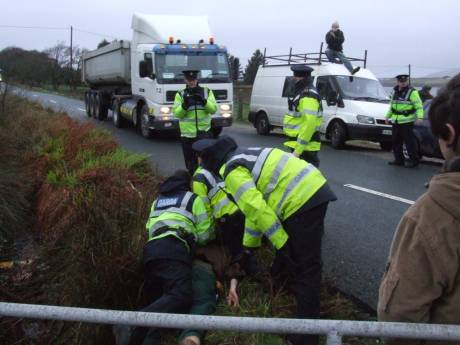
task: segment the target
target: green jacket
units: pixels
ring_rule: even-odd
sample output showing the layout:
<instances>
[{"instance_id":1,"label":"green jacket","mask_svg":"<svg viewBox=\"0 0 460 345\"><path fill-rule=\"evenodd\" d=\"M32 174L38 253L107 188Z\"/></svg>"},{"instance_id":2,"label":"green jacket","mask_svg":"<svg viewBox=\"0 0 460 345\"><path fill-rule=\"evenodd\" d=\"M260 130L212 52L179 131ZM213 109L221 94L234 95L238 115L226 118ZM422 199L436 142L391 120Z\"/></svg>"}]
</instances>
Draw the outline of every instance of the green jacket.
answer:
<instances>
[{"instance_id":1,"label":"green jacket","mask_svg":"<svg viewBox=\"0 0 460 345\"><path fill-rule=\"evenodd\" d=\"M312 165L295 157L291 154L278 149L268 148L249 148L240 152L236 152L220 169L220 174L224 179L227 190L231 193L239 208L244 214L246 218L245 230L242 244L247 247L260 247L262 236L266 236L277 250L283 247L289 237L281 223L292 215L310 200L315 194L326 182L321 172Z\"/></svg>"},{"instance_id":2,"label":"green jacket","mask_svg":"<svg viewBox=\"0 0 460 345\"><path fill-rule=\"evenodd\" d=\"M182 89L176 93L173 109L173 113L179 120L179 124L181 135L182 137L195 138L197 135L197 131L209 131L211 127L211 115L217 111L217 104L213 92L209 88L197 86L193 91L187 88ZM200 94L206 101L205 105L197 102L193 102L185 110L183 106L184 100L184 96L187 92Z\"/></svg>"},{"instance_id":3,"label":"green jacket","mask_svg":"<svg viewBox=\"0 0 460 345\"><path fill-rule=\"evenodd\" d=\"M414 122L417 119L423 119L424 115L423 104L420 98L418 91L411 87L408 87L402 90L399 90L398 86L396 86L391 97L390 108L386 116L386 118L390 119L393 123L402 124Z\"/></svg>"},{"instance_id":4,"label":"green jacket","mask_svg":"<svg viewBox=\"0 0 460 345\"><path fill-rule=\"evenodd\" d=\"M200 244L205 244L214 237L213 229L203 200L194 193L181 191L171 195L162 195L153 203L150 215L146 225L148 232L148 241L159 239L168 236L174 236L183 242L189 249L190 241Z\"/></svg>"},{"instance_id":5,"label":"green jacket","mask_svg":"<svg viewBox=\"0 0 460 345\"><path fill-rule=\"evenodd\" d=\"M229 199L228 195L225 189L225 184L221 179L202 167L198 167L193 176L192 191L203 199L209 215L215 219L219 219L226 215L231 215L238 211L237 205Z\"/></svg>"},{"instance_id":6,"label":"green jacket","mask_svg":"<svg viewBox=\"0 0 460 345\"><path fill-rule=\"evenodd\" d=\"M305 151L319 151L321 146L319 130L323 121L322 112L320 109L321 100L319 95L314 87L308 87L293 100L295 107L295 111L291 111L285 114L283 121L283 130L286 136L294 140L290 140L284 143L284 145L294 150L294 152L300 155Z\"/></svg>"}]
</instances>

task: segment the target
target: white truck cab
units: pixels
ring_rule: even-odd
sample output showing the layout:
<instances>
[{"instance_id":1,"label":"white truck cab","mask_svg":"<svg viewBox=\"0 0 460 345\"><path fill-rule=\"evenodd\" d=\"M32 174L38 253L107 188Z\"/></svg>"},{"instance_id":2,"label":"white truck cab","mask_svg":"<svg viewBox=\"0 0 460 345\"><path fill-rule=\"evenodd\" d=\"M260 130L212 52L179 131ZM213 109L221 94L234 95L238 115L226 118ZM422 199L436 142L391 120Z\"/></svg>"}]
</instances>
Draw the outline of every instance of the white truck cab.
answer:
<instances>
[{"instance_id":1,"label":"white truck cab","mask_svg":"<svg viewBox=\"0 0 460 345\"><path fill-rule=\"evenodd\" d=\"M312 75L314 83L322 99L323 123L320 132L330 139L333 148L341 148L347 140L366 140L379 142L382 148L386 150L391 149L391 126L385 124L385 116L389 107L389 98L381 84L370 70L363 68L352 77L346 68L341 64L331 63L316 59L318 61L312 63L310 59L302 58L314 69ZM295 59L288 64L268 65L260 65L255 79L251 96L249 119L260 135L268 134L270 130L276 127L282 127L284 115L288 109L286 88L292 78L291 63L301 63L300 59Z\"/></svg>"}]
</instances>

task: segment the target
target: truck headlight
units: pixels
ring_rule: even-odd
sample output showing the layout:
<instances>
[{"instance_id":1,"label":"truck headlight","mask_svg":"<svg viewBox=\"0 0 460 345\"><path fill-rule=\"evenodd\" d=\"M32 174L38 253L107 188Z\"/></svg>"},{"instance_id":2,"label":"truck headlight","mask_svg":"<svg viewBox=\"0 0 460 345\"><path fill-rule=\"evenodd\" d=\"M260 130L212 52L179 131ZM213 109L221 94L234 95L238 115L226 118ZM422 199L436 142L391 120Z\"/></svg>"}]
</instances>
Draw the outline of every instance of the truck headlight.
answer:
<instances>
[{"instance_id":1,"label":"truck headlight","mask_svg":"<svg viewBox=\"0 0 460 345\"><path fill-rule=\"evenodd\" d=\"M171 110L171 108L170 107L166 107L164 106L160 108L160 112L163 116L164 115L170 114Z\"/></svg>"},{"instance_id":2,"label":"truck headlight","mask_svg":"<svg viewBox=\"0 0 460 345\"><path fill-rule=\"evenodd\" d=\"M223 112L222 117L228 118L229 117L231 117L231 113L224 113Z\"/></svg>"},{"instance_id":3,"label":"truck headlight","mask_svg":"<svg viewBox=\"0 0 460 345\"><path fill-rule=\"evenodd\" d=\"M373 124L375 123L375 119L373 117L362 115L357 115L357 120L359 123L368 124Z\"/></svg>"},{"instance_id":4,"label":"truck headlight","mask_svg":"<svg viewBox=\"0 0 460 345\"><path fill-rule=\"evenodd\" d=\"M230 112L231 110L231 105L229 104L221 104L220 107L220 111L223 112Z\"/></svg>"}]
</instances>

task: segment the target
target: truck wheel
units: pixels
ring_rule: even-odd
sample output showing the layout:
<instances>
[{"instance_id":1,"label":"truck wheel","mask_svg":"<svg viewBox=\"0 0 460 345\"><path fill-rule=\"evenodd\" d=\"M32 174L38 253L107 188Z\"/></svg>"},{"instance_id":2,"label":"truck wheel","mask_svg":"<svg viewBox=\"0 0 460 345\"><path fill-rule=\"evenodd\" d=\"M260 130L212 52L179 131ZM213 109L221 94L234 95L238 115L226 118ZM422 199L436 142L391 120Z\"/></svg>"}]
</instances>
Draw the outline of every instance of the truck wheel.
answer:
<instances>
[{"instance_id":1,"label":"truck wheel","mask_svg":"<svg viewBox=\"0 0 460 345\"><path fill-rule=\"evenodd\" d=\"M124 127L125 123L125 119L122 116L120 110L120 103L118 100L114 100L113 105L113 112L112 119L115 126L115 127L120 128Z\"/></svg>"},{"instance_id":2,"label":"truck wheel","mask_svg":"<svg viewBox=\"0 0 460 345\"><path fill-rule=\"evenodd\" d=\"M88 117L91 117L91 108L90 104L91 94L90 92L85 92L85 107L86 113Z\"/></svg>"},{"instance_id":3,"label":"truck wheel","mask_svg":"<svg viewBox=\"0 0 460 345\"><path fill-rule=\"evenodd\" d=\"M96 113L95 106L95 94L93 93L91 93L89 97L90 111L91 117L95 118L95 111Z\"/></svg>"},{"instance_id":4,"label":"truck wheel","mask_svg":"<svg viewBox=\"0 0 460 345\"><path fill-rule=\"evenodd\" d=\"M99 95L100 105L100 116L99 120L104 121L106 120L108 116L108 112L109 108L108 101L104 95L102 94Z\"/></svg>"},{"instance_id":5,"label":"truck wheel","mask_svg":"<svg viewBox=\"0 0 460 345\"><path fill-rule=\"evenodd\" d=\"M255 125L258 135L268 135L270 131L270 126L267 115L263 112L261 112L257 115Z\"/></svg>"},{"instance_id":6,"label":"truck wheel","mask_svg":"<svg viewBox=\"0 0 460 345\"><path fill-rule=\"evenodd\" d=\"M142 108L139 121L138 120L141 134L143 137L148 139L152 137L152 131L149 127L149 110L148 108L145 104Z\"/></svg>"},{"instance_id":7,"label":"truck wheel","mask_svg":"<svg viewBox=\"0 0 460 345\"><path fill-rule=\"evenodd\" d=\"M338 149L339 149L343 148L347 137L347 134L346 129L342 123L338 121L337 121L333 123L333 124L330 131L331 144L333 148Z\"/></svg>"},{"instance_id":8,"label":"truck wheel","mask_svg":"<svg viewBox=\"0 0 460 345\"><path fill-rule=\"evenodd\" d=\"M223 129L222 127L213 127L211 130L213 138L218 138L221 133Z\"/></svg>"},{"instance_id":9,"label":"truck wheel","mask_svg":"<svg viewBox=\"0 0 460 345\"><path fill-rule=\"evenodd\" d=\"M391 151L392 149L392 142L384 141L379 142L380 146L383 151Z\"/></svg>"}]
</instances>

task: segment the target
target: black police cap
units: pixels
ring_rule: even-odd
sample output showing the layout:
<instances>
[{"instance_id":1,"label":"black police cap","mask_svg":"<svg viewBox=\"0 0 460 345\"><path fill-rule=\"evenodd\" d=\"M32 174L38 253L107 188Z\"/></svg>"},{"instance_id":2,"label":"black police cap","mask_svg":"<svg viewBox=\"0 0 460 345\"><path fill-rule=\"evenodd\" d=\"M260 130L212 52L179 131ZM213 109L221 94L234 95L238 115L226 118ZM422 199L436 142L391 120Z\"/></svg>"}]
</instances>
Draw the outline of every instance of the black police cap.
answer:
<instances>
[{"instance_id":1,"label":"black police cap","mask_svg":"<svg viewBox=\"0 0 460 345\"><path fill-rule=\"evenodd\" d=\"M403 82L408 80L409 76L408 74L400 74L396 76L396 79L399 81L403 81Z\"/></svg>"},{"instance_id":2,"label":"black police cap","mask_svg":"<svg viewBox=\"0 0 460 345\"><path fill-rule=\"evenodd\" d=\"M294 76L301 77L305 77L310 75L313 70L313 68L307 65L295 65L291 66L291 71L293 71L294 75Z\"/></svg>"},{"instance_id":3,"label":"black police cap","mask_svg":"<svg viewBox=\"0 0 460 345\"><path fill-rule=\"evenodd\" d=\"M197 78L199 71L200 70L184 70L183 73L185 78L188 79L197 79Z\"/></svg>"},{"instance_id":4,"label":"black police cap","mask_svg":"<svg viewBox=\"0 0 460 345\"><path fill-rule=\"evenodd\" d=\"M194 151L200 153L209 148L213 146L217 141L217 139L201 139L192 144L192 148Z\"/></svg>"}]
</instances>

